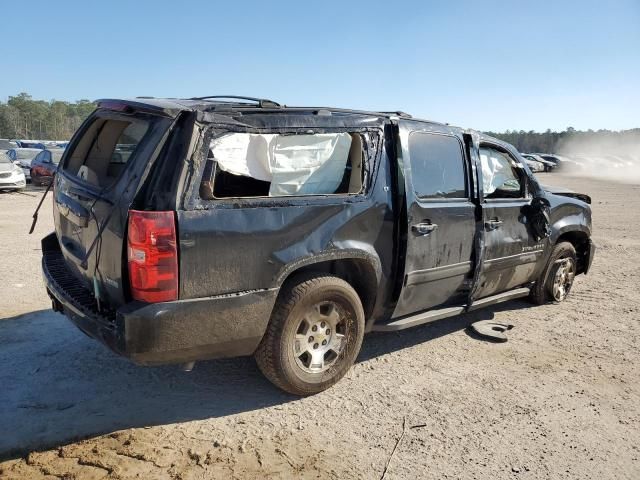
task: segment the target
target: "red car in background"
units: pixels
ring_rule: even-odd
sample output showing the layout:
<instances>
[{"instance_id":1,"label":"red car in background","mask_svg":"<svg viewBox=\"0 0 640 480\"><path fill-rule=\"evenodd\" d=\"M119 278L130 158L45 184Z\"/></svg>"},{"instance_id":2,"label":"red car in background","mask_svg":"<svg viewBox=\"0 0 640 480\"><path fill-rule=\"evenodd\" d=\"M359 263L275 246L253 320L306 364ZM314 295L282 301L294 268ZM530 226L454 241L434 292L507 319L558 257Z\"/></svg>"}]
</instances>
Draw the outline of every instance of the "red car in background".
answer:
<instances>
[{"instance_id":1,"label":"red car in background","mask_svg":"<svg viewBox=\"0 0 640 480\"><path fill-rule=\"evenodd\" d=\"M31 165L30 174L32 183L37 186L48 185L52 180L57 170L61 158L64 151L64 149L44 149L32 160Z\"/></svg>"}]
</instances>

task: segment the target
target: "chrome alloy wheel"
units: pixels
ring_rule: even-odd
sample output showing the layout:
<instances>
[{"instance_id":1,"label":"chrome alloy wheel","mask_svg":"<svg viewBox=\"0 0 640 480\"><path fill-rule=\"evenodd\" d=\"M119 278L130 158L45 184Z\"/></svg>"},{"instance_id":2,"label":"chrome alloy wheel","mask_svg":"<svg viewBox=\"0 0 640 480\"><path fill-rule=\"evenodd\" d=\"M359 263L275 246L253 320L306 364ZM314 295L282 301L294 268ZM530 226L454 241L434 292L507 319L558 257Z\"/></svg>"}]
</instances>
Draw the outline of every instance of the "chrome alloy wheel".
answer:
<instances>
[{"instance_id":1,"label":"chrome alloy wheel","mask_svg":"<svg viewBox=\"0 0 640 480\"><path fill-rule=\"evenodd\" d=\"M327 370L335 363L345 346L346 324L345 313L338 304L332 301L323 301L312 306L304 315L298 325L292 348L297 365L304 371L308 373L321 373Z\"/></svg>"},{"instance_id":2,"label":"chrome alloy wheel","mask_svg":"<svg viewBox=\"0 0 640 480\"><path fill-rule=\"evenodd\" d=\"M568 294L574 281L576 268L574 260L571 258L564 258L557 261L558 266L555 275L552 288L552 293L554 300L559 302L564 300Z\"/></svg>"}]
</instances>

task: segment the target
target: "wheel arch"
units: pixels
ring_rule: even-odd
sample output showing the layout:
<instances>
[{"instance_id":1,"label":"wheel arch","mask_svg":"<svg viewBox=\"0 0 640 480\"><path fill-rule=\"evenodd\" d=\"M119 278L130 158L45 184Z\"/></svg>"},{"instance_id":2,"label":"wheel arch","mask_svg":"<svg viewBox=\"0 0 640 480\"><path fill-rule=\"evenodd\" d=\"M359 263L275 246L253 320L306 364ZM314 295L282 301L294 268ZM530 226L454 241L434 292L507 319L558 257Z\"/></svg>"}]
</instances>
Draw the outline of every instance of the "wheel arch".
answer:
<instances>
[{"instance_id":1,"label":"wheel arch","mask_svg":"<svg viewBox=\"0 0 640 480\"><path fill-rule=\"evenodd\" d=\"M590 245L590 236L586 231L577 229L563 232L557 238L555 242L556 245L562 242L567 242L572 244L576 251L577 266L576 270L576 274L585 273L588 268L589 263Z\"/></svg>"},{"instance_id":2,"label":"wheel arch","mask_svg":"<svg viewBox=\"0 0 640 480\"><path fill-rule=\"evenodd\" d=\"M316 273L330 274L342 279L352 286L361 300L366 319L370 317L374 310L381 276L380 263L378 259L364 252L342 252L329 255L322 255L291 265L282 272L278 279L279 287L295 281L299 277Z\"/></svg>"}]
</instances>

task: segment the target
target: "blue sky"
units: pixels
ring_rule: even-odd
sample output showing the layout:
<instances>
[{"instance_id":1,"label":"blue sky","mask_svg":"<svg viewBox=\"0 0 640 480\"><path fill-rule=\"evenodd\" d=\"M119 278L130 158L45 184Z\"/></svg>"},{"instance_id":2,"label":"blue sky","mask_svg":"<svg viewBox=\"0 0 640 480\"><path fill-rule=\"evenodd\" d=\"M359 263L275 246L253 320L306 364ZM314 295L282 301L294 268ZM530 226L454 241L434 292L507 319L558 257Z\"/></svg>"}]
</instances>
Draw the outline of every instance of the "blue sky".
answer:
<instances>
[{"instance_id":1,"label":"blue sky","mask_svg":"<svg viewBox=\"0 0 640 480\"><path fill-rule=\"evenodd\" d=\"M483 130L591 128L622 129L640 127L640 0L583 1L421 1L223 2L79 1L37 2L22 0L4 4L4 11L17 13L4 18L1 52L5 68L0 80L0 99L25 91L37 98L71 100L145 95L185 97L212 94L240 94L270 98L291 105L325 105L366 109L403 110L417 116Z\"/></svg>"}]
</instances>

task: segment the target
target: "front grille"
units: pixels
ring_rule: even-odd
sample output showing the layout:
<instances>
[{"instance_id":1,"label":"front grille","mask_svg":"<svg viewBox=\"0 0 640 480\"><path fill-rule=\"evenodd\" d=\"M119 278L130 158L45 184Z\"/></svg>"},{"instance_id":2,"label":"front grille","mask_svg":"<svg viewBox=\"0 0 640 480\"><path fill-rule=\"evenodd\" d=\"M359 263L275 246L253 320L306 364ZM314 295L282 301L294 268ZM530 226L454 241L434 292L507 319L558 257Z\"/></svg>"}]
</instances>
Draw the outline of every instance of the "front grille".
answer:
<instances>
[{"instance_id":1,"label":"front grille","mask_svg":"<svg viewBox=\"0 0 640 480\"><path fill-rule=\"evenodd\" d=\"M8 178L12 175L11 174L10 172L2 172L4 173L0 173L0 178Z\"/></svg>"},{"instance_id":2,"label":"front grille","mask_svg":"<svg viewBox=\"0 0 640 480\"><path fill-rule=\"evenodd\" d=\"M44 266L49 277L55 285L76 308L92 318L111 324L110 326L115 327L116 314L114 310L103 308L99 311L97 302L92 292L81 283L69 270L61 251L55 250L43 252L43 256Z\"/></svg>"}]
</instances>

